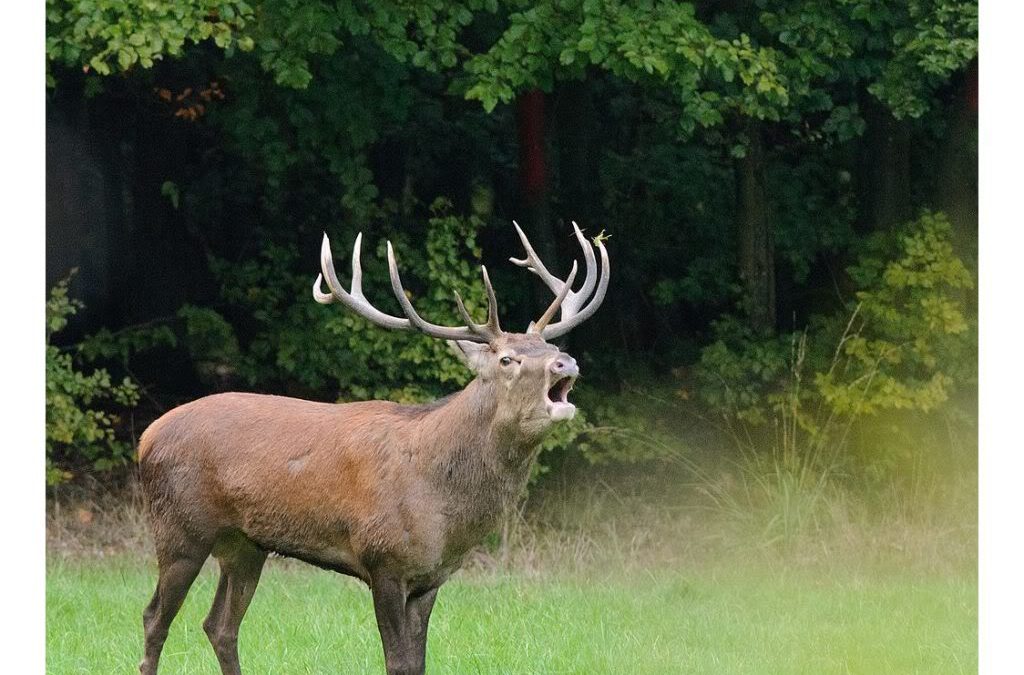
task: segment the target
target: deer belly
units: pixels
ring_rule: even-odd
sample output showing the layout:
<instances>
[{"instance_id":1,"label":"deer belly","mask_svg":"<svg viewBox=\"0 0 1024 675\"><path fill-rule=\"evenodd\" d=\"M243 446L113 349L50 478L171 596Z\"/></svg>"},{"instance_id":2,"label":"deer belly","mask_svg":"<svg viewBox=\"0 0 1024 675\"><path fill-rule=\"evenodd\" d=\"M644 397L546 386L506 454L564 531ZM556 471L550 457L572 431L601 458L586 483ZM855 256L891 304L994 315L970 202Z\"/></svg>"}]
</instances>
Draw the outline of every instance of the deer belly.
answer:
<instances>
[{"instance_id":1,"label":"deer belly","mask_svg":"<svg viewBox=\"0 0 1024 675\"><path fill-rule=\"evenodd\" d=\"M351 539L345 534L339 534L337 530L318 534L308 531L300 532L283 530L279 528L253 527L251 524L242 528L246 535L263 548L280 555L297 559L322 568L368 580L368 573L351 543Z\"/></svg>"},{"instance_id":2,"label":"deer belly","mask_svg":"<svg viewBox=\"0 0 1024 675\"><path fill-rule=\"evenodd\" d=\"M295 558L322 568L338 572L369 581L369 574L350 546L340 545L335 545L308 550L288 551L275 551L281 554Z\"/></svg>"}]
</instances>

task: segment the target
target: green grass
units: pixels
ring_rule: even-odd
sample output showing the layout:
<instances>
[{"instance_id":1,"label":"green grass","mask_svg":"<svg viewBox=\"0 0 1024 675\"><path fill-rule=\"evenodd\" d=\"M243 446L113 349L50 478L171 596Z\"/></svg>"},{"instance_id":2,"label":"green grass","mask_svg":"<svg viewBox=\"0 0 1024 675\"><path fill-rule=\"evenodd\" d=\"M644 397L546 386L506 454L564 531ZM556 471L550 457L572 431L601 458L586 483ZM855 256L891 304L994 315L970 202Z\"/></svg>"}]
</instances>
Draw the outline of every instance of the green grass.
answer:
<instances>
[{"instance_id":1,"label":"green grass","mask_svg":"<svg viewBox=\"0 0 1024 675\"><path fill-rule=\"evenodd\" d=\"M664 569L627 578L584 581L475 574L458 576L441 590L431 624L427 666L430 673L726 673L815 674L969 673L977 671L977 584L970 577L848 573L774 572L747 566L724 573ZM383 673L383 661L368 591L358 582L311 568L271 560L242 628L239 647L244 671L251 673ZM141 612L155 585L154 565L134 556L107 559L52 558L47 569L47 669L49 673L133 673L141 654ZM219 673L213 653L200 626L216 586L215 568L208 566L198 579L171 630L161 664L163 673Z\"/></svg>"}]
</instances>

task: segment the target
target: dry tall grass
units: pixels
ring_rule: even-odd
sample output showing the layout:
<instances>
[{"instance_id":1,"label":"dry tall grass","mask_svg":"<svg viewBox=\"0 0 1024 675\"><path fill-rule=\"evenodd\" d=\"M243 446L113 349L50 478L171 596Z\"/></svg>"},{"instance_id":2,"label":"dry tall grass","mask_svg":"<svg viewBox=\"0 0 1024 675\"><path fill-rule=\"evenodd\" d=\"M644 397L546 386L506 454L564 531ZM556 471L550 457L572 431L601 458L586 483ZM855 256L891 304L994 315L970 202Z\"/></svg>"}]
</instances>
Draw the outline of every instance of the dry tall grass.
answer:
<instances>
[{"instance_id":1,"label":"dry tall grass","mask_svg":"<svg viewBox=\"0 0 1024 675\"><path fill-rule=\"evenodd\" d=\"M466 567L470 574L514 573L526 576L567 576L586 578L640 574L650 570L707 571L755 566L792 570L807 568L850 572L886 569L910 574L974 573L977 533L974 485L970 477L929 481L910 488L893 486L868 498L833 486L818 492L816 485L776 476L743 476L731 465L697 474L670 464L623 469L615 466L579 468L539 486L516 513L510 514L505 527L473 552ZM63 487L47 499L47 544L50 557L102 557L130 555L151 558L151 548L141 495L135 481L113 490L91 484ZM772 520L787 508L807 510L782 534ZM780 507L778 500L793 502Z\"/></svg>"}]
</instances>

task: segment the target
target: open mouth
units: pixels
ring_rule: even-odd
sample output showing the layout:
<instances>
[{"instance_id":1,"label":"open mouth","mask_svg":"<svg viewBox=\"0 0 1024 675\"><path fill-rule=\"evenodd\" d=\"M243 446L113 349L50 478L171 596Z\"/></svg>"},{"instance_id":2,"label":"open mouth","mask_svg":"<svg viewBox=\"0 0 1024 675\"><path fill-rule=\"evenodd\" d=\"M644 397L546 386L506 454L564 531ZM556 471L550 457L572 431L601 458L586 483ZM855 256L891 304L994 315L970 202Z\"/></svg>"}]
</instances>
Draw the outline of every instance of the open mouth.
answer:
<instances>
[{"instance_id":1,"label":"open mouth","mask_svg":"<svg viewBox=\"0 0 1024 675\"><path fill-rule=\"evenodd\" d=\"M573 386L574 381L573 377L566 376L558 379L548 388L546 395L546 407L550 417L554 420L558 420L571 419L575 413L575 406L569 402L567 397Z\"/></svg>"}]
</instances>

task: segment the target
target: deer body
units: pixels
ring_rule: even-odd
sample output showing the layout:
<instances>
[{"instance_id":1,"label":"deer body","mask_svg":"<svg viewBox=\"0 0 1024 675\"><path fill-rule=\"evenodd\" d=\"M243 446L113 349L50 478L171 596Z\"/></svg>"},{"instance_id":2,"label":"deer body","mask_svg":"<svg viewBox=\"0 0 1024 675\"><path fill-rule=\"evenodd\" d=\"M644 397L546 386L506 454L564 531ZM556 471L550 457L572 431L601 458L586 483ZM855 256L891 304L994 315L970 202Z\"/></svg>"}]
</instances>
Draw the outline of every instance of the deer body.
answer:
<instances>
[{"instance_id":1,"label":"deer body","mask_svg":"<svg viewBox=\"0 0 1024 675\"><path fill-rule=\"evenodd\" d=\"M527 477L537 438L502 431L481 382L474 381L467 389L437 404L411 407L383 401L328 404L283 397L236 393L212 395L177 408L153 423L140 442L141 471L151 510L173 512L195 529L194 536L215 539L225 533L239 532L263 549L298 558L369 581L368 568L377 560L389 560L408 575L439 582L456 569L467 551L496 524L507 502L518 495Z\"/></svg>"},{"instance_id":2,"label":"deer body","mask_svg":"<svg viewBox=\"0 0 1024 675\"><path fill-rule=\"evenodd\" d=\"M464 390L431 404L411 406L382 401L330 404L269 395L229 393L204 397L168 412L143 432L139 447L140 470L160 571L156 592L142 616L146 635L142 674L155 674L168 628L203 563L211 554L219 560L222 575L205 626L224 674L240 674L237 652L238 628L257 585L267 554L274 552L362 579L371 589L389 675L424 672L427 624L437 591L522 492L543 435L554 422L571 417L575 409L566 398L579 371L574 360L544 339L568 330L592 312L595 302L579 307L594 286L593 254L576 228L588 262L588 279L576 295L570 291L576 267L564 283L548 276L520 230L528 255L526 263L550 285L557 298L526 334L503 333L498 326L494 293L483 270L490 303L487 325L474 324L457 297L467 327L450 328L427 323L417 315L402 290L393 253L389 251L392 285L408 319L388 316L369 306L361 292L357 237L351 293L339 288L325 236L322 266L332 294L319 293L319 278L313 296L323 304L340 301L382 327L413 329L448 340L477 375ZM604 270L595 299L599 303L607 283L607 255L599 242ZM563 320L549 323L560 307Z\"/></svg>"}]
</instances>

